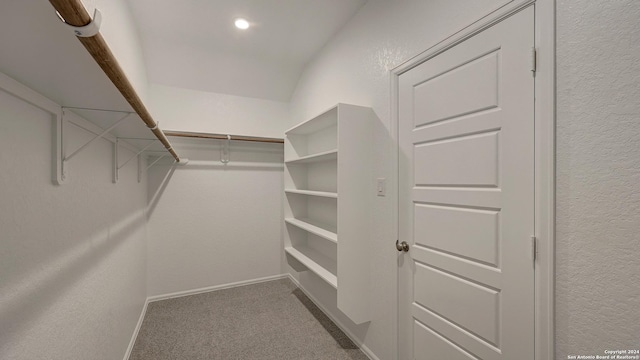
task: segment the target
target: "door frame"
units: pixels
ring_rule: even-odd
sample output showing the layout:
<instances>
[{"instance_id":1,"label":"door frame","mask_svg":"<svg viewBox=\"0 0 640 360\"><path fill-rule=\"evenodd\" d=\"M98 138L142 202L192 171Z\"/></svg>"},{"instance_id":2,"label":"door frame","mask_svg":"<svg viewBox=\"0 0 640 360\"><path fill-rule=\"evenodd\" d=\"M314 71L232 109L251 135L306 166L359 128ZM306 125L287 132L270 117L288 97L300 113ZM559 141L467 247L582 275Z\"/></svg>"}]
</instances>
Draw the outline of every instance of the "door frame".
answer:
<instances>
[{"instance_id":1,"label":"door frame","mask_svg":"<svg viewBox=\"0 0 640 360\"><path fill-rule=\"evenodd\" d=\"M399 152L399 113L399 76L404 73L508 17L530 6L535 6L535 46L536 50L535 95L534 117L535 121L535 229L537 241L537 255L534 273L535 309L535 360L553 360L555 355L555 305L555 165L556 82L555 73L556 64L555 49L555 0L512 0L512 1L443 40L430 48L390 70L391 102L391 136L395 143L393 156L396 161L393 179L395 203L394 212L396 235L398 237L399 211L399 164L398 160ZM398 343L400 320L397 310L394 342L397 360L399 350ZM398 268L396 268L396 310L399 305Z\"/></svg>"}]
</instances>

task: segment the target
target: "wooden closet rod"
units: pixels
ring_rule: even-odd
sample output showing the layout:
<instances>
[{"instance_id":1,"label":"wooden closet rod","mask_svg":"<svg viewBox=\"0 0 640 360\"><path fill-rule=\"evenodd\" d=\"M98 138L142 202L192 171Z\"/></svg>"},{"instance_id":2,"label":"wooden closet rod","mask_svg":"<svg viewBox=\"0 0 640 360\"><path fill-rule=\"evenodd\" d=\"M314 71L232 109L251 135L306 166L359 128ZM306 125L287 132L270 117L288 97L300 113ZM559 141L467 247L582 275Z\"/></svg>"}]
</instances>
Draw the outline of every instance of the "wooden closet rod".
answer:
<instances>
[{"instance_id":1,"label":"wooden closet rod","mask_svg":"<svg viewBox=\"0 0 640 360\"><path fill-rule=\"evenodd\" d=\"M172 131L168 130L164 132L168 136L180 137L197 138L214 139L227 140L229 135L223 134L202 133L196 132L190 132ZM230 140L243 141L255 142L274 143L284 143L284 139L277 138L257 137L237 135L230 135Z\"/></svg>"},{"instance_id":2,"label":"wooden closet rod","mask_svg":"<svg viewBox=\"0 0 640 360\"><path fill-rule=\"evenodd\" d=\"M174 150L167 138L156 122L146 108L114 56L101 34L99 33L94 36L88 37L78 37L79 40L128 102L153 133L162 143L169 153L179 162L180 158ZM67 24L78 27L85 26L93 21L80 0L49 0L52 5Z\"/></svg>"}]
</instances>

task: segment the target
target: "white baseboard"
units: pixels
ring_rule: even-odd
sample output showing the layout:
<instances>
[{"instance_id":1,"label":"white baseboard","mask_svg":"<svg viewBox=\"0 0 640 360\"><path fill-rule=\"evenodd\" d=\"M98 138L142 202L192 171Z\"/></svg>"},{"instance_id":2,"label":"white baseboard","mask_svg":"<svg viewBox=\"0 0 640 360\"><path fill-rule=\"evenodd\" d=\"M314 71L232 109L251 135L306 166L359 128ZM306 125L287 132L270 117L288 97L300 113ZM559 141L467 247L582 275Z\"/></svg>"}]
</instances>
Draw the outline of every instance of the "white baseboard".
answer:
<instances>
[{"instance_id":1,"label":"white baseboard","mask_svg":"<svg viewBox=\"0 0 640 360\"><path fill-rule=\"evenodd\" d=\"M369 359L374 360L381 360L361 341L345 326L332 315L316 298L303 288L299 282L290 274L287 274L287 276L308 298L328 317L351 339L351 341L355 343Z\"/></svg>"},{"instance_id":2,"label":"white baseboard","mask_svg":"<svg viewBox=\"0 0 640 360\"><path fill-rule=\"evenodd\" d=\"M127 350L123 359L128 360L134 347L135 343L146 313L149 301L148 298L145 301L144 305L135 328Z\"/></svg>"},{"instance_id":3,"label":"white baseboard","mask_svg":"<svg viewBox=\"0 0 640 360\"><path fill-rule=\"evenodd\" d=\"M147 302L152 302L174 298L192 295L225 289L241 286L249 285L264 282L280 279L287 278L289 274L281 274L272 276L249 280L242 281L231 283L202 288L183 291L171 293L152 296L147 298Z\"/></svg>"}]
</instances>

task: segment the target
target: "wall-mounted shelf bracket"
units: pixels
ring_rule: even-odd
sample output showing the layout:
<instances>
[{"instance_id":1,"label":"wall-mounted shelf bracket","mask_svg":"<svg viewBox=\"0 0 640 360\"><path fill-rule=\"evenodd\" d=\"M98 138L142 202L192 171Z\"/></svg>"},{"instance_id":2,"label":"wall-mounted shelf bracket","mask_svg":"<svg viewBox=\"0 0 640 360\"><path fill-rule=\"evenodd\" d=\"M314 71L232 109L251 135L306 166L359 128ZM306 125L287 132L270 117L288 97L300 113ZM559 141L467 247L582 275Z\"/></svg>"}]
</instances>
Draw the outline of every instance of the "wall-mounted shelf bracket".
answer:
<instances>
[{"instance_id":1,"label":"wall-mounted shelf bracket","mask_svg":"<svg viewBox=\"0 0 640 360\"><path fill-rule=\"evenodd\" d=\"M221 163L225 164L229 163L230 159L230 153L229 155L230 148L231 136L227 134L227 138L221 150Z\"/></svg>"},{"instance_id":2,"label":"wall-mounted shelf bracket","mask_svg":"<svg viewBox=\"0 0 640 360\"><path fill-rule=\"evenodd\" d=\"M59 108L58 112L53 118L53 138L55 143L54 148L54 153L52 157L54 170L52 175L54 183L57 185L61 185L65 183L66 177L64 166L64 146L63 131L64 123L62 113L63 112L61 108Z\"/></svg>"},{"instance_id":3,"label":"wall-mounted shelf bracket","mask_svg":"<svg viewBox=\"0 0 640 360\"><path fill-rule=\"evenodd\" d=\"M64 151L63 153L62 130L63 125L62 116L62 110L60 106L49 99L38 93L1 72L0 73L0 89L44 111L50 115L52 119L53 131L53 140L52 169L52 182L57 185L62 185L64 182L62 162Z\"/></svg>"},{"instance_id":4,"label":"wall-mounted shelf bracket","mask_svg":"<svg viewBox=\"0 0 640 360\"><path fill-rule=\"evenodd\" d=\"M167 156L168 155L162 155L159 157L151 163L148 165L146 169L148 170L149 169L161 160Z\"/></svg>"},{"instance_id":5,"label":"wall-mounted shelf bracket","mask_svg":"<svg viewBox=\"0 0 640 360\"><path fill-rule=\"evenodd\" d=\"M161 142L176 161L180 161L178 154L174 151L164 132L160 129L124 72L99 30L100 15L99 11L95 11L92 19L81 0L49 0L63 22L71 26L76 36L83 37L80 41L121 94L146 125Z\"/></svg>"},{"instance_id":6,"label":"wall-mounted shelf bracket","mask_svg":"<svg viewBox=\"0 0 640 360\"><path fill-rule=\"evenodd\" d=\"M140 140L139 138L116 138L116 142L114 148L114 183L117 183L119 179L119 170L125 166L132 160L137 157L138 159L138 182L140 182L142 177L142 168L140 159L140 155L159 140L155 139L149 139L149 143L128 159L121 165L119 165L119 140L121 139L125 140L129 139Z\"/></svg>"},{"instance_id":7,"label":"wall-mounted shelf bracket","mask_svg":"<svg viewBox=\"0 0 640 360\"><path fill-rule=\"evenodd\" d=\"M128 118L134 112L121 112L126 114L121 118L108 128L103 130L81 146L68 155L66 155L66 147L64 143L65 133L65 129L68 123L68 119L65 119L66 111L64 107L62 109L60 120L56 122L56 134L55 132L57 146L62 150L56 153L59 158L55 160L59 164L61 173L60 177L62 182L66 181L68 174L68 162L77 155L97 140L101 139ZM93 109L97 111L103 111L98 109Z\"/></svg>"},{"instance_id":8,"label":"wall-mounted shelf bracket","mask_svg":"<svg viewBox=\"0 0 640 360\"><path fill-rule=\"evenodd\" d=\"M139 184L142 180L143 174L143 165L142 156L138 155L137 157L138 167L138 174L137 179L138 177L138 182ZM146 168L145 169L146 171Z\"/></svg>"},{"instance_id":9,"label":"wall-mounted shelf bracket","mask_svg":"<svg viewBox=\"0 0 640 360\"><path fill-rule=\"evenodd\" d=\"M183 158L179 160L181 161L176 161L174 160L171 164L167 164L167 165L174 166L176 165L183 166L187 165L189 163L189 159L185 158ZM149 169L156 164L165 157L169 156L163 151L160 152L164 153L147 166L147 170ZM157 151L148 151L151 152L159 152Z\"/></svg>"}]
</instances>

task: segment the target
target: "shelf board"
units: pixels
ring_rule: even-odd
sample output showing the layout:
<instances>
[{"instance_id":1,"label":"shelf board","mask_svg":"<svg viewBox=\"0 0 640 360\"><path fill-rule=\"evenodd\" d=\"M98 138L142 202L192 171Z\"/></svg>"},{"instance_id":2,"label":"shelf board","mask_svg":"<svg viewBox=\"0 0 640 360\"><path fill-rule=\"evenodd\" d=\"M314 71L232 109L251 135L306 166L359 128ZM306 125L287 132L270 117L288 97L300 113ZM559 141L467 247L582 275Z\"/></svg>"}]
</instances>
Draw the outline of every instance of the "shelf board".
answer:
<instances>
[{"instance_id":1,"label":"shelf board","mask_svg":"<svg viewBox=\"0 0 640 360\"><path fill-rule=\"evenodd\" d=\"M308 232L333 242L337 243L338 239L336 229L332 229L331 226L314 221L310 219L304 218L300 219L294 218L286 218L285 221L290 224L302 229Z\"/></svg>"},{"instance_id":2,"label":"shelf board","mask_svg":"<svg viewBox=\"0 0 640 360\"><path fill-rule=\"evenodd\" d=\"M332 286L337 289L337 276L332 273L327 269L306 255L301 251L293 247L285 247L285 251L309 269ZM304 252L308 253L313 256L317 256L323 258L327 258L310 249L306 248Z\"/></svg>"},{"instance_id":3,"label":"shelf board","mask_svg":"<svg viewBox=\"0 0 640 360\"><path fill-rule=\"evenodd\" d=\"M333 192L329 192L315 191L307 190L289 189L285 189L285 192L288 193L305 195L314 196L320 197L333 198L337 199L338 195L337 193Z\"/></svg>"},{"instance_id":4,"label":"shelf board","mask_svg":"<svg viewBox=\"0 0 640 360\"><path fill-rule=\"evenodd\" d=\"M285 135L307 135L321 130L329 127L337 125L338 107L334 106L320 115L304 122L289 129L285 131Z\"/></svg>"},{"instance_id":5,"label":"shelf board","mask_svg":"<svg viewBox=\"0 0 640 360\"><path fill-rule=\"evenodd\" d=\"M332 150L323 152L292 159L290 160L286 160L285 163L290 164L300 164L327 161L337 160L338 150L334 149Z\"/></svg>"}]
</instances>

